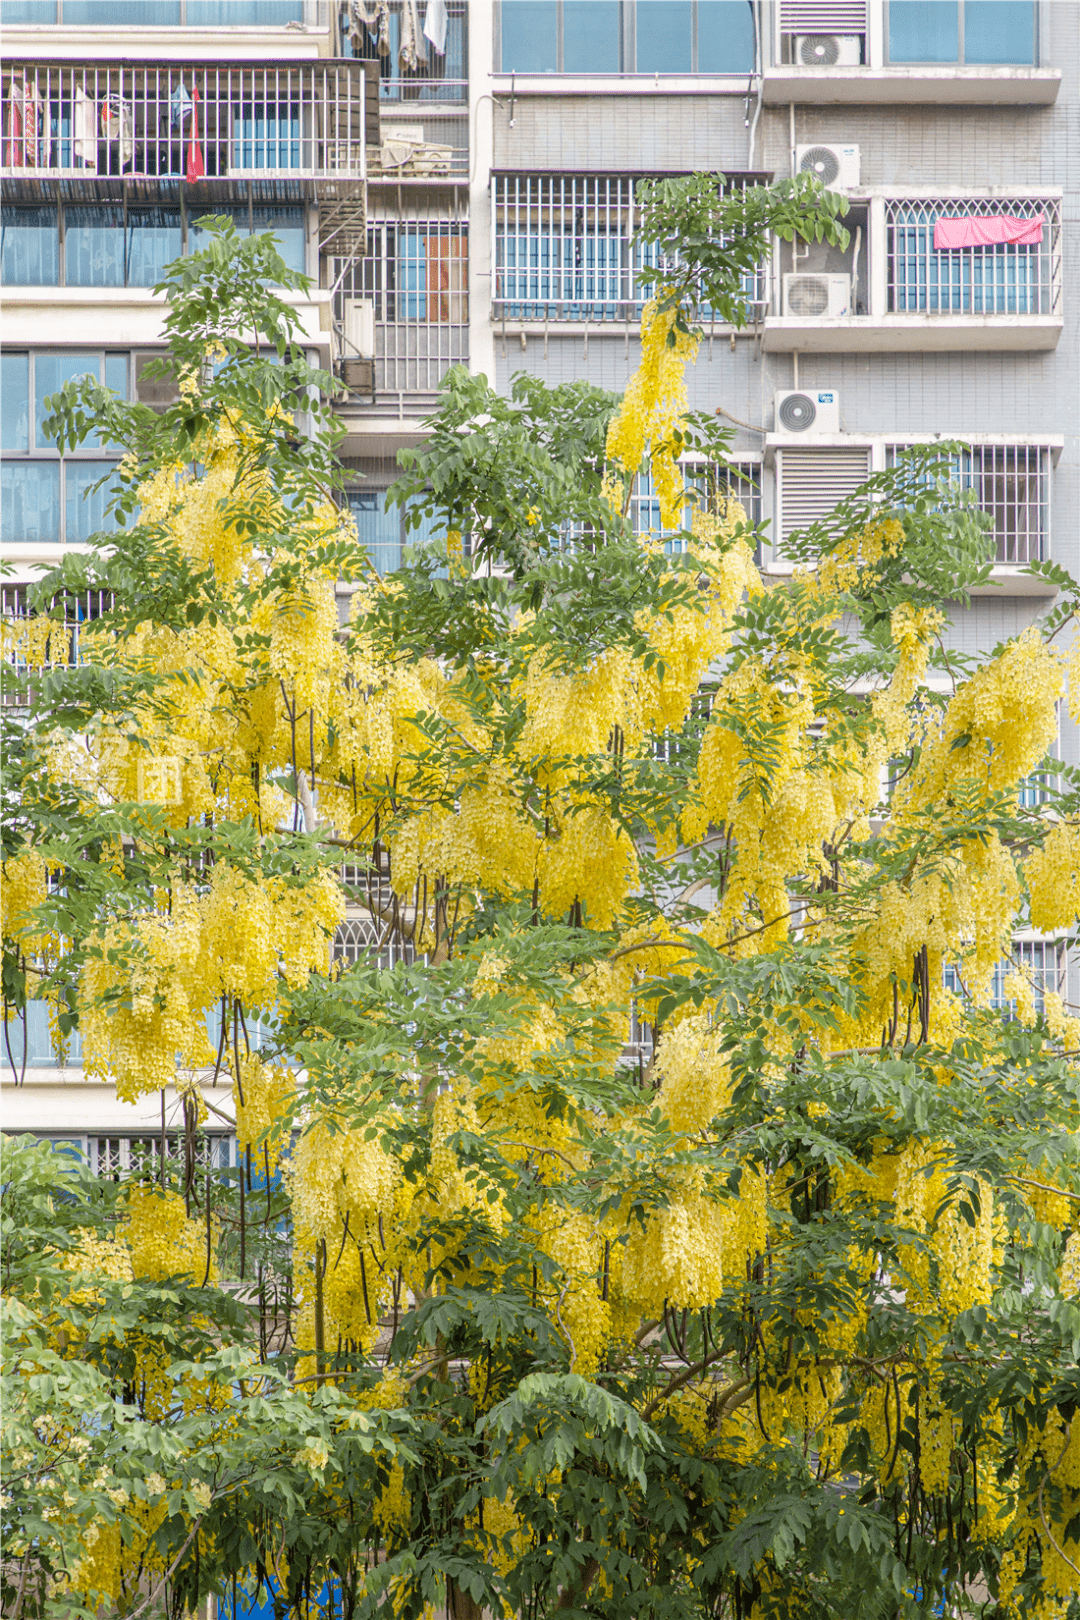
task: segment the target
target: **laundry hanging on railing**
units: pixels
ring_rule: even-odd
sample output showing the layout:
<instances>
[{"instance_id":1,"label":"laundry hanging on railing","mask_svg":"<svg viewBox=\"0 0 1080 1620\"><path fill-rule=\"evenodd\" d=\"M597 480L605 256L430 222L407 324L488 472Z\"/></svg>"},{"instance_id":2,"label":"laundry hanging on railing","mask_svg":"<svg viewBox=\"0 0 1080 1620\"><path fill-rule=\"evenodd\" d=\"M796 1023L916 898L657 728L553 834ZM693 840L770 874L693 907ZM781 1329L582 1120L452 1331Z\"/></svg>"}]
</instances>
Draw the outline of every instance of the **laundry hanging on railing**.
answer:
<instances>
[{"instance_id":1,"label":"laundry hanging on railing","mask_svg":"<svg viewBox=\"0 0 1080 1620\"><path fill-rule=\"evenodd\" d=\"M134 120L132 108L115 95L107 97L100 105L100 135L105 142L118 142L121 168L131 163L134 155Z\"/></svg>"},{"instance_id":2,"label":"laundry hanging on railing","mask_svg":"<svg viewBox=\"0 0 1080 1620\"><path fill-rule=\"evenodd\" d=\"M417 71L422 64L426 64L427 54L417 8L416 0L402 0L401 33L398 57L399 61L399 72L404 76Z\"/></svg>"},{"instance_id":3,"label":"laundry hanging on railing","mask_svg":"<svg viewBox=\"0 0 1080 1620\"><path fill-rule=\"evenodd\" d=\"M186 181L190 185L205 177L205 160L200 141L199 118L199 93L197 85L193 87L192 99L191 137L186 166Z\"/></svg>"},{"instance_id":4,"label":"laundry hanging on railing","mask_svg":"<svg viewBox=\"0 0 1080 1620\"><path fill-rule=\"evenodd\" d=\"M73 149L76 165L96 171L98 146L96 102L79 86L75 88L72 118Z\"/></svg>"},{"instance_id":5,"label":"laundry hanging on railing","mask_svg":"<svg viewBox=\"0 0 1080 1620\"><path fill-rule=\"evenodd\" d=\"M349 0L348 14L350 39L355 53L363 57L365 43L362 36L362 30L367 33L380 56L389 56L391 52L389 0Z\"/></svg>"},{"instance_id":6,"label":"laundry hanging on railing","mask_svg":"<svg viewBox=\"0 0 1080 1620\"><path fill-rule=\"evenodd\" d=\"M10 84L9 139L7 144L6 165L11 168L46 166L47 156L43 148L48 145L44 133L44 107L34 85L14 76Z\"/></svg>"},{"instance_id":7,"label":"laundry hanging on railing","mask_svg":"<svg viewBox=\"0 0 1080 1620\"><path fill-rule=\"evenodd\" d=\"M445 0L427 0L423 29L424 36L439 56L445 56L446 40L448 25L448 15Z\"/></svg>"},{"instance_id":8,"label":"laundry hanging on railing","mask_svg":"<svg viewBox=\"0 0 1080 1620\"><path fill-rule=\"evenodd\" d=\"M934 250L939 251L1001 245L1039 245L1042 241L1044 215L1040 214L1027 218L1006 215L994 216L971 216L936 219L934 227Z\"/></svg>"}]
</instances>

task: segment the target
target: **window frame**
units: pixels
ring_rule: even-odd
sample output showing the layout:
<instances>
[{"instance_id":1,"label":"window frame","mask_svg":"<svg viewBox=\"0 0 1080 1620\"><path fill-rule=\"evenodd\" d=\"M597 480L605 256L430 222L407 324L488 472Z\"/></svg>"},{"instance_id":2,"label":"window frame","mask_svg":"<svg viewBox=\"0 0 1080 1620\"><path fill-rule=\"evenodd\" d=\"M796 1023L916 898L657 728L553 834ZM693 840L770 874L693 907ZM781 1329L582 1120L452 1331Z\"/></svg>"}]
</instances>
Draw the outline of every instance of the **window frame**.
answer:
<instances>
[{"instance_id":1,"label":"window frame","mask_svg":"<svg viewBox=\"0 0 1080 1620\"><path fill-rule=\"evenodd\" d=\"M266 27L286 29L289 23L277 23L265 24L257 20L238 23L215 23L187 22L188 0L177 0L178 20L156 25L164 27L189 27L200 30L230 27ZM38 27L61 26L87 28L129 28L133 26L149 26L149 23L137 24L123 21L113 24L103 23L69 22L64 17L64 0L52 0L55 16L50 20L36 20L30 23L10 24L6 26L31 26ZM307 8L304 0L296 0L300 14L299 21L304 22ZM147 0L148 11L155 0Z\"/></svg>"},{"instance_id":2,"label":"window frame","mask_svg":"<svg viewBox=\"0 0 1080 1620\"><path fill-rule=\"evenodd\" d=\"M11 283L0 281L0 287L55 286L65 288L70 285L85 291L93 291L104 287L140 291L148 291L154 283L130 281L129 214L129 197L125 186L122 203L100 202L96 204L79 203L57 199L55 203L58 240L57 281L47 283ZM121 206L123 211L123 279L122 283L90 282L69 283L67 257L68 211L94 207ZM306 274L310 233L309 209L305 203L277 203L253 198L253 187L249 185L246 203L223 205L217 210L196 210L195 219L203 217L204 212L230 212L234 219L246 206L248 235L255 234L254 212L276 209L298 213L300 217L302 271ZM186 257L198 249L193 244L197 235L186 198L181 188L177 210L180 226L180 257ZM5 215L16 213L20 206L39 207L49 205L5 202ZM164 204L130 202L130 207L134 212L156 207L164 209ZM267 229L281 235L272 223Z\"/></svg>"},{"instance_id":3,"label":"window frame","mask_svg":"<svg viewBox=\"0 0 1080 1620\"><path fill-rule=\"evenodd\" d=\"M882 0L882 44L884 65L910 68L929 67L965 67L990 69L996 67L1039 67L1041 58L1041 0L1031 0L1032 12L1032 56L1030 61L1006 63L967 62L966 57L966 30L965 26L967 0L957 0L958 12L958 53L955 61L940 62L927 59L893 59L890 51L891 33L890 14L891 0Z\"/></svg>"},{"instance_id":4,"label":"window frame","mask_svg":"<svg viewBox=\"0 0 1080 1620\"><path fill-rule=\"evenodd\" d=\"M648 77L660 74L656 68L639 66L637 60L637 0L617 0L619 12L618 68L594 71L565 68L565 41L563 0L555 0L556 64L554 69L518 68L512 65L503 65L504 34L503 25L504 7L516 0L496 0L495 15L494 59L500 64L496 72L502 75L554 78L560 77L581 78ZM689 68L661 74L664 78L692 77L705 79L742 78L753 72L753 59L748 67L734 67L721 70L699 68L700 37L699 20L701 0L687 0L690 6L691 64Z\"/></svg>"},{"instance_id":5,"label":"window frame","mask_svg":"<svg viewBox=\"0 0 1080 1620\"><path fill-rule=\"evenodd\" d=\"M58 530L56 536L31 540L24 536L5 533L0 541L0 555L14 547L53 545L85 545L85 540L77 536L69 538L67 532L68 478L67 469L98 464L115 469L121 458L120 452L109 453L102 445L83 445L62 453L53 445L37 445L36 373L38 357L62 357L74 354L96 354L98 361L98 382L105 384L107 362L110 357L123 356L126 374L126 399L133 398L136 350L132 348L121 349L103 345L82 349L43 346L9 349L7 353L13 355L26 354L28 359L27 428L28 445L25 450L3 448L0 459L4 467L38 465L59 467L57 484Z\"/></svg>"}]
</instances>

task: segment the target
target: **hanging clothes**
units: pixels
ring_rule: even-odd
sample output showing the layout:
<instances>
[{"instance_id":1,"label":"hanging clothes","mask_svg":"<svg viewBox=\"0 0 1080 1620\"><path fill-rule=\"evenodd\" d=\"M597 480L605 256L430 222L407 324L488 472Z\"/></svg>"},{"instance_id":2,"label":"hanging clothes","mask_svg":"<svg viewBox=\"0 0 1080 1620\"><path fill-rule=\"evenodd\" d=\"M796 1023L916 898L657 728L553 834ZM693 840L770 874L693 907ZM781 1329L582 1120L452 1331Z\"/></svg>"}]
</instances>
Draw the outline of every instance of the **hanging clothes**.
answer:
<instances>
[{"instance_id":1,"label":"hanging clothes","mask_svg":"<svg viewBox=\"0 0 1080 1620\"><path fill-rule=\"evenodd\" d=\"M398 58L399 62L399 73L403 76L417 72L421 65L426 65L427 55L419 20L416 0L402 0L401 33Z\"/></svg>"},{"instance_id":2,"label":"hanging clothes","mask_svg":"<svg viewBox=\"0 0 1080 1620\"><path fill-rule=\"evenodd\" d=\"M364 37L365 31L379 56L388 57L391 49L390 36L390 15L389 0L348 0L349 33L354 53L367 60L367 42Z\"/></svg>"},{"instance_id":3,"label":"hanging clothes","mask_svg":"<svg viewBox=\"0 0 1080 1620\"><path fill-rule=\"evenodd\" d=\"M9 138L6 155L7 166L13 168L38 167L43 157L41 146L44 123L43 106L35 86L14 75L10 85L9 120Z\"/></svg>"},{"instance_id":4,"label":"hanging clothes","mask_svg":"<svg viewBox=\"0 0 1080 1620\"><path fill-rule=\"evenodd\" d=\"M86 169L96 171L98 150L96 105L80 85L75 91L72 118L73 149L76 163Z\"/></svg>"},{"instance_id":5,"label":"hanging clothes","mask_svg":"<svg viewBox=\"0 0 1080 1620\"><path fill-rule=\"evenodd\" d=\"M973 216L937 219L934 228L934 251L1010 244L1019 245L1037 245L1042 243L1044 215L1040 214L1027 219L1008 215L992 216Z\"/></svg>"},{"instance_id":6,"label":"hanging clothes","mask_svg":"<svg viewBox=\"0 0 1080 1620\"><path fill-rule=\"evenodd\" d=\"M428 0L426 8L423 29L424 36L431 44L435 52L440 56L445 56L448 16L445 0Z\"/></svg>"},{"instance_id":7,"label":"hanging clothes","mask_svg":"<svg viewBox=\"0 0 1080 1620\"><path fill-rule=\"evenodd\" d=\"M192 106L192 100L182 80L173 91L170 97L170 125L173 130L182 132L185 121L191 116Z\"/></svg>"},{"instance_id":8,"label":"hanging clothes","mask_svg":"<svg viewBox=\"0 0 1080 1620\"><path fill-rule=\"evenodd\" d=\"M194 184L205 176L205 158L200 141L199 118L199 92L196 84L192 91L191 126L191 136L186 165L186 180L188 184Z\"/></svg>"},{"instance_id":9,"label":"hanging clothes","mask_svg":"<svg viewBox=\"0 0 1080 1620\"><path fill-rule=\"evenodd\" d=\"M132 109L114 94L102 102L100 108L100 131L102 140L118 143L121 169L132 162L134 153L134 121Z\"/></svg>"}]
</instances>

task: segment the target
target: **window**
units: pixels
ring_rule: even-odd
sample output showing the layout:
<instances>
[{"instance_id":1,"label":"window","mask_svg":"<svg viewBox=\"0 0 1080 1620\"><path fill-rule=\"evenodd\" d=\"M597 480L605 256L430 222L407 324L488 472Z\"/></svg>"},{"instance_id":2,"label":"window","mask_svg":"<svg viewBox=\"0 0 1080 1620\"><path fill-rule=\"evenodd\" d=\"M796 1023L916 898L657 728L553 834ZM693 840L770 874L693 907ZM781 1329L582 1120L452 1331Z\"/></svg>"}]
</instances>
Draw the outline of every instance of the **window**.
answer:
<instances>
[{"instance_id":1,"label":"window","mask_svg":"<svg viewBox=\"0 0 1080 1620\"><path fill-rule=\"evenodd\" d=\"M40 351L5 353L2 357L3 396L0 475L0 532L5 542L83 542L103 527L111 487L92 488L115 464L115 457L102 457L107 447L92 433L78 450L60 458L54 443L46 439L42 425L47 412L46 399L67 381L91 375L125 398L129 396L130 354L89 350L84 352Z\"/></svg>"},{"instance_id":2,"label":"window","mask_svg":"<svg viewBox=\"0 0 1080 1620\"><path fill-rule=\"evenodd\" d=\"M1006 995L1005 984L1010 974L1017 973L1030 984L1035 1012L1043 1012L1045 993L1060 993L1064 982L1065 953L1063 948L1057 941L1014 941L1011 958L1001 961L995 966L990 992L990 1004L995 1008L1015 1014L1015 1003ZM960 972L954 964L946 964L943 974L945 987L959 996L966 996L967 992Z\"/></svg>"},{"instance_id":3,"label":"window","mask_svg":"<svg viewBox=\"0 0 1080 1620\"><path fill-rule=\"evenodd\" d=\"M1021 565L1050 557L1050 501L1051 451L1046 445L977 445L952 460L952 475L963 488L973 492L979 508L990 516L995 559L1000 564ZM888 443L885 453L888 468L897 465L904 446Z\"/></svg>"},{"instance_id":4,"label":"window","mask_svg":"<svg viewBox=\"0 0 1080 1620\"><path fill-rule=\"evenodd\" d=\"M198 251L206 245L196 214L192 219L181 209L130 203L5 207L0 218L0 284L9 285L151 288L163 279L166 265L186 252ZM254 203L213 208L215 213L230 213L240 234L271 232L278 238L278 248L289 269L304 273L306 257L306 224L304 207Z\"/></svg>"},{"instance_id":5,"label":"window","mask_svg":"<svg viewBox=\"0 0 1080 1620\"><path fill-rule=\"evenodd\" d=\"M412 943L396 937L380 946L379 942L386 930L386 924L369 917L349 919L338 927L333 941L333 961L351 965L362 962L384 971L401 963L410 964L417 958Z\"/></svg>"},{"instance_id":6,"label":"window","mask_svg":"<svg viewBox=\"0 0 1080 1620\"><path fill-rule=\"evenodd\" d=\"M754 60L754 27L752 10L745 0L502 0L499 13L501 67L503 72L604 74L608 73L739 74L752 72Z\"/></svg>"},{"instance_id":7,"label":"window","mask_svg":"<svg viewBox=\"0 0 1080 1620\"><path fill-rule=\"evenodd\" d=\"M399 570L403 566L405 548L422 548L431 540L445 535L445 529L426 519L419 527L406 531L402 509L396 505L388 507L386 503L386 489L365 489L349 491L348 499L350 508L356 521L359 539L366 547L373 564L379 575ZM444 577L444 571L440 569L437 576Z\"/></svg>"},{"instance_id":8,"label":"window","mask_svg":"<svg viewBox=\"0 0 1080 1620\"><path fill-rule=\"evenodd\" d=\"M891 63L964 63L970 65L1031 65L1037 61L1037 7L1033 0L888 0L888 54Z\"/></svg>"},{"instance_id":9,"label":"window","mask_svg":"<svg viewBox=\"0 0 1080 1620\"><path fill-rule=\"evenodd\" d=\"M721 502L727 499L738 501L745 509L747 522L753 524L761 522L760 465L754 462L737 461L705 468L699 466L686 468L687 489L696 491L704 504L716 510ZM659 499L653 492L651 471L645 470L637 475L628 513L635 532L661 532ZM670 553L681 551L685 546L681 536L674 536L665 543L665 549ZM685 529L690 530L694 506L688 502L683 514L682 522Z\"/></svg>"},{"instance_id":10,"label":"window","mask_svg":"<svg viewBox=\"0 0 1080 1620\"><path fill-rule=\"evenodd\" d=\"M0 0L0 21L9 25L23 23L102 27L184 26L202 28L229 26L280 27L303 20L304 0Z\"/></svg>"}]
</instances>

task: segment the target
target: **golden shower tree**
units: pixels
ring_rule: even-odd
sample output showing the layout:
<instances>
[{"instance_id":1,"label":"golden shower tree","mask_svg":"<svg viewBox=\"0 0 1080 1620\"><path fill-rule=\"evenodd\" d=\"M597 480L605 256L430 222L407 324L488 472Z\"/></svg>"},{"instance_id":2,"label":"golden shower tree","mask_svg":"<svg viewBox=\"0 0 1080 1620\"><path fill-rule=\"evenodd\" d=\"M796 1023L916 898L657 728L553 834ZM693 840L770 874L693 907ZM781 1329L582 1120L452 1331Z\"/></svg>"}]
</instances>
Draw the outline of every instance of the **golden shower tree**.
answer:
<instances>
[{"instance_id":1,"label":"golden shower tree","mask_svg":"<svg viewBox=\"0 0 1080 1620\"><path fill-rule=\"evenodd\" d=\"M950 446L913 454L790 544L794 575L769 588L716 431L685 410L701 307L738 318L740 280L772 231L840 235L839 204L807 179L733 194L704 177L651 189L648 229L680 249L642 320L641 362L623 398L519 377L509 398L452 371L423 449L402 454L405 521L442 536L380 579L338 501L333 424L271 284L292 284L267 238L239 242L226 227L169 273L171 361L182 399L159 417L85 384L54 399L56 431L71 441L91 426L126 450L113 530L40 586L37 615L14 628L30 720L8 736L4 1012L47 1000L58 1044L78 1028L86 1067L131 1100L177 1083L190 1152L178 1178L101 1187L14 1149L3 1240L12 1285L6 1604L21 1614L171 1611L261 1594L289 1614L657 1617L876 1617L951 1611L1065 1620L1080 1588L1078 1026L1058 991L1009 966L1004 1011L990 1002L1020 925L1066 939L1078 916L1080 816L1070 773L1048 758L1075 673L1064 656L1077 593L1059 571L1060 607L980 661L948 650L942 605L988 577L984 521L951 476ZM240 1169L196 1171L206 1070L230 1080ZM93 583L116 600L64 668L64 592ZM332 964L331 941L349 903L370 921L371 959ZM637 533L628 513L643 466L659 496L663 533Z\"/></svg>"}]
</instances>

